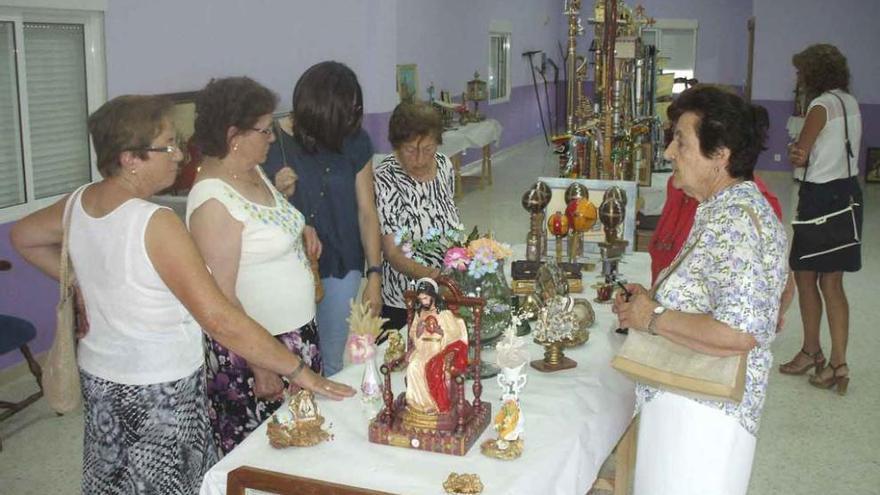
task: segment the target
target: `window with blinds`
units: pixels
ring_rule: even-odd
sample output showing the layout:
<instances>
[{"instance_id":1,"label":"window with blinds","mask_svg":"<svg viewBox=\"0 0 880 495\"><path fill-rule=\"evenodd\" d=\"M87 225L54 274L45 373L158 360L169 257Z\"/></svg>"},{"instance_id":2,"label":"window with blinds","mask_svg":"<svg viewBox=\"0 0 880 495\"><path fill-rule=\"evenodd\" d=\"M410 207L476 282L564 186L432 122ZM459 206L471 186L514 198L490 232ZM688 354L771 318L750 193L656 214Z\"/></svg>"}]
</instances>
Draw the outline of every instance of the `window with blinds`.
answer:
<instances>
[{"instance_id":1,"label":"window with blinds","mask_svg":"<svg viewBox=\"0 0 880 495\"><path fill-rule=\"evenodd\" d=\"M20 128L19 97L17 82L18 69L15 54L16 43L14 26L12 22L0 22L0 208L20 204L26 201L24 187L25 183L22 141Z\"/></svg>"},{"instance_id":2,"label":"window with blinds","mask_svg":"<svg viewBox=\"0 0 880 495\"><path fill-rule=\"evenodd\" d=\"M87 22L44 22L15 16L0 19L0 216L4 220L16 212L27 213L58 196L69 192L92 179L91 151L87 125L89 110L89 64L87 60Z\"/></svg>"},{"instance_id":3,"label":"window with blinds","mask_svg":"<svg viewBox=\"0 0 880 495\"><path fill-rule=\"evenodd\" d=\"M24 23L24 47L31 153L33 168L34 196L39 199L69 192L90 180L89 140L86 122L88 118L83 25L62 24Z\"/></svg>"}]
</instances>

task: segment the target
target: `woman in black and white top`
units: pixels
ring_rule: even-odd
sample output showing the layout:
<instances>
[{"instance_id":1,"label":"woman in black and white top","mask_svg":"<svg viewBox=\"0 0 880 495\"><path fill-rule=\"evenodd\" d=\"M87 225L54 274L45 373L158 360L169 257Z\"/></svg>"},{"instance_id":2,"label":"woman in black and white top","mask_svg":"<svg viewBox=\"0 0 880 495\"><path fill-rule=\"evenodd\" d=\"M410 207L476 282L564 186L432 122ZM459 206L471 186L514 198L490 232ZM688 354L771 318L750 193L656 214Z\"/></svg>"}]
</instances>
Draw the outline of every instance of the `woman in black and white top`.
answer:
<instances>
[{"instance_id":1,"label":"woman in black and white top","mask_svg":"<svg viewBox=\"0 0 880 495\"><path fill-rule=\"evenodd\" d=\"M810 102L803 128L796 142L789 147L789 158L794 167L806 167L804 181L800 187L797 214L798 220L810 219L846 208L851 201L863 205L862 193L857 180L862 125L858 102L848 92L850 75L846 59L835 46L817 43L792 57L799 83L804 89ZM855 272L861 268L861 246L855 245L818 256L803 256L816 250L795 232L789 261L796 280L804 332L803 348L792 360L780 366L781 373L800 375L814 367L816 373L810 379L811 384L823 388L837 387L839 393L844 395L848 382L846 358L849 324L849 308L843 285L843 272ZM825 358L820 347L820 331L823 303L827 314L832 344L829 367L824 369ZM857 228L861 233L862 208L855 208Z\"/></svg>"},{"instance_id":2,"label":"woman in black and white top","mask_svg":"<svg viewBox=\"0 0 880 495\"><path fill-rule=\"evenodd\" d=\"M454 202L454 181L453 168L449 158L436 151L441 143L442 125L440 117L432 107L423 103L401 103L393 111L389 125L389 140L394 150L375 167L375 193L382 237L382 247L384 258L382 269L382 292L383 302L382 317L389 319L384 328L399 329L406 325L406 313L403 295L411 280L427 277L435 278L439 276L444 254L442 249L415 253L425 264L412 260L396 242L396 236L405 231L410 233L415 241L423 239L428 232L447 232L460 226L459 215Z\"/></svg>"}]
</instances>

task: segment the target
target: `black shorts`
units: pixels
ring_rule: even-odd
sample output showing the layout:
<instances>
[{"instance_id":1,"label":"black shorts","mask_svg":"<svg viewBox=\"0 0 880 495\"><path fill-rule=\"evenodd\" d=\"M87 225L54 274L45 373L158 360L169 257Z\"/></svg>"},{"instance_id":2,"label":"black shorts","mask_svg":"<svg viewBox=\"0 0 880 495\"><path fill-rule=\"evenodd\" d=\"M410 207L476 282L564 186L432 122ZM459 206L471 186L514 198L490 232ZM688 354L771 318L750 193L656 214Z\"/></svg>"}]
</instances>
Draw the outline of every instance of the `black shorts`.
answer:
<instances>
[{"instance_id":1,"label":"black shorts","mask_svg":"<svg viewBox=\"0 0 880 495\"><path fill-rule=\"evenodd\" d=\"M860 240L862 236L862 226L864 206L862 192L855 177L821 183L803 182L800 187L797 214L797 219L809 219L846 208L849 204L850 197L861 206L856 209L856 221ZM820 256L803 260L798 259L802 254L814 251L795 235L793 241L789 259L789 265L793 271L809 271L825 273L836 272L855 272L861 269L861 246L857 245Z\"/></svg>"}]
</instances>

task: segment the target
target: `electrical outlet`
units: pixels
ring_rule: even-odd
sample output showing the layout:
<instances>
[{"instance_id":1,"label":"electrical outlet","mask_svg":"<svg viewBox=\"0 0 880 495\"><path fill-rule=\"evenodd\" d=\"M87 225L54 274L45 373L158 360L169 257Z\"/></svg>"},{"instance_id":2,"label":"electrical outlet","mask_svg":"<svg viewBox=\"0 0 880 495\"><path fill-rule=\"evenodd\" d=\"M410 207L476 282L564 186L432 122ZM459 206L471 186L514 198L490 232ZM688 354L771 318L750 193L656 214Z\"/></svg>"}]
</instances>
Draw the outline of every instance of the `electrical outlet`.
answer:
<instances>
[{"instance_id":1,"label":"electrical outlet","mask_svg":"<svg viewBox=\"0 0 880 495\"><path fill-rule=\"evenodd\" d=\"M773 155L773 158L775 162L781 162L782 156L781 158L781 154L777 154L779 153Z\"/></svg>"}]
</instances>

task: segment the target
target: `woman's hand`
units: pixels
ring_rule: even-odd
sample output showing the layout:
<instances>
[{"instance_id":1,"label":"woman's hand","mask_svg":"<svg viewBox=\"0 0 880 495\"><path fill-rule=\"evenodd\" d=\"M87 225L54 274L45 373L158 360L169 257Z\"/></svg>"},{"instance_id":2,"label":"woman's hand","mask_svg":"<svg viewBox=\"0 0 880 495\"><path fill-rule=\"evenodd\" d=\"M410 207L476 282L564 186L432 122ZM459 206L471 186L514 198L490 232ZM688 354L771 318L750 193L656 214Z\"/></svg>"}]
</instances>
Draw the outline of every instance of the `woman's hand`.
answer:
<instances>
[{"instance_id":1,"label":"woman's hand","mask_svg":"<svg viewBox=\"0 0 880 495\"><path fill-rule=\"evenodd\" d=\"M627 284L626 289L632 294L628 302L625 299L625 294L621 291L615 295L612 310L618 316L620 328L630 328L643 331L647 330L653 310L659 305L650 298L647 290L642 286L638 284Z\"/></svg>"},{"instance_id":2,"label":"woman's hand","mask_svg":"<svg viewBox=\"0 0 880 495\"><path fill-rule=\"evenodd\" d=\"M76 339L81 339L85 337L89 330L89 322L83 297L79 285L74 285L74 292L75 334Z\"/></svg>"},{"instance_id":3,"label":"woman's hand","mask_svg":"<svg viewBox=\"0 0 880 495\"><path fill-rule=\"evenodd\" d=\"M302 372L298 375L292 384L334 400L339 400L353 396L356 392L353 388L348 385L329 380L315 373L310 369L304 368Z\"/></svg>"},{"instance_id":4,"label":"woman's hand","mask_svg":"<svg viewBox=\"0 0 880 495\"><path fill-rule=\"evenodd\" d=\"M798 168L807 166L806 165L808 157L808 153L804 150L797 146L797 145L793 143L788 146L788 157L791 164Z\"/></svg>"},{"instance_id":5,"label":"woman's hand","mask_svg":"<svg viewBox=\"0 0 880 495\"><path fill-rule=\"evenodd\" d=\"M381 287L381 281L377 273L374 277L372 273L368 275L367 283L362 295L362 302L368 302L374 315L380 315L382 306Z\"/></svg>"},{"instance_id":6,"label":"woman's hand","mask_svg":"<svg viewBox=\"0 0 880 495\"><path fill-rule=\"evenodd\" d=\"M276 173L274 183L275 186L285 197L289 198L295 193L295 187L298 177L292 168L288 166L284 166Z\"/></svg>"},{"instance_id":7,"label":"woman's hand","mask_svg":"<svg viewBox=\"0 0 880 495\"><path fill-rule=\"evenodd\" d=\"M252 366L251 369L254 376L254 393L257 398L271 400L275 400L281 398L284 388L284 384L280 376L271 371L261 368Z\"/></svg>"},{"instance_id":8,"label":"woman's hand","mask_svg":"<svg viewBox=\"0 0 880 495\"><path fill-rule=\"evenodd\" d=\"M313 226L306 225L303 230L303 241L307 256L311 259L316 259L320 258L322 251L322 244Z\"/></svg>"}]
</instances>

